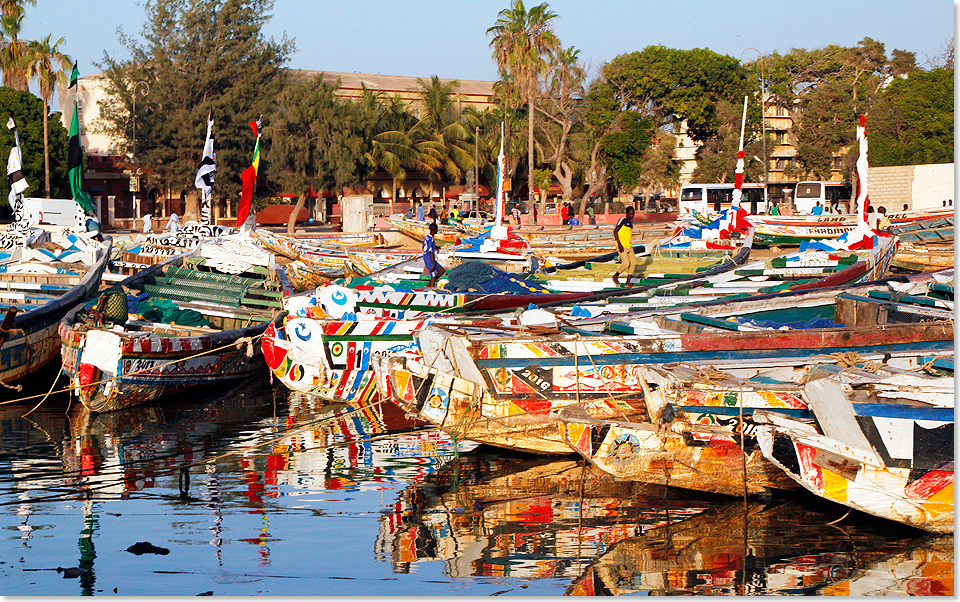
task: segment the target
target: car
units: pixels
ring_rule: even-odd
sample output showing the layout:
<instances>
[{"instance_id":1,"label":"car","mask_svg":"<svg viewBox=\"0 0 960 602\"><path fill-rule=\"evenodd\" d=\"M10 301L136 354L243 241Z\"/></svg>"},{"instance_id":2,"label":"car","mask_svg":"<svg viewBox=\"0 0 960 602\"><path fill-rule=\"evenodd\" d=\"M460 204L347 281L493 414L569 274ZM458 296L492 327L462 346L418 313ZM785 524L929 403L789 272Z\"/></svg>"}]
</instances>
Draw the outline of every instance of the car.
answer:
<instances>
[{"instance_id":1,"label":"car","mask_svg":"<svg viewBox=\"0 0 960 602\"><path fill-rule=\"evenodd\" d=\"M478 223L491 222L494 220L494 216L484 211L471 210L461 214L461 220L472 220Z\"/></svg>"}]
</instances>

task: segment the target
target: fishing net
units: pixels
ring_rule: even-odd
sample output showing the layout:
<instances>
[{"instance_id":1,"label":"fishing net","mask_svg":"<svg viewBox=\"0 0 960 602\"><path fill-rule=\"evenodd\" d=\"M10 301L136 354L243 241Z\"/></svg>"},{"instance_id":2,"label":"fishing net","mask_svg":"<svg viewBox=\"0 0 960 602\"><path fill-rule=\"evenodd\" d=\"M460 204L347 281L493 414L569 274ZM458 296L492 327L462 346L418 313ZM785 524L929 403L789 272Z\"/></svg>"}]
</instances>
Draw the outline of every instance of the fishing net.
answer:
<instances>
[{"instance_id":1,"label":"fishing net","mask_svg":"<svg viewBox=\"0 0 960 602\"><path fill-rule=\"evenodd\" d=\"M191 309L182 309L173 301L157 298L147 298L136 302L136 314L140 315L142 319L153 322L189 326L210 326L209 321L201 313Z\"/></svg>"},{"instance_id":2,"label":"fishing net","mask_svg":"<svg viewBox=\"0 0 960 602\"><path fill-rule=\"evenodd\" d=\"M511 294L548 293L554 292L533 280L526 280L517 275L508 273L483 262L466 262L453 268L446 273L446 283L444 287L448 291L494 294L504 293Z\"/></svg>"}]
</instances>

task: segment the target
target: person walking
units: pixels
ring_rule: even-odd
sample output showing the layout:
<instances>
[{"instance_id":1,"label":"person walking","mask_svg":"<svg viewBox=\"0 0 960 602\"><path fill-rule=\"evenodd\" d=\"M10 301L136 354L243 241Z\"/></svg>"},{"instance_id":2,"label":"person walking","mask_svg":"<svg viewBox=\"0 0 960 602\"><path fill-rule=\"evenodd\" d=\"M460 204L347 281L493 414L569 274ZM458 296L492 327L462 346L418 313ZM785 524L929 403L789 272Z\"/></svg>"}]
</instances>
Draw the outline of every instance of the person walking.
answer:
<instances>
[{"instance_id":1,"label":"person walking","mask_svg":"<svg viewBox=\"0 0 960 602\"><path fill-rule=\"evenodd\" d=\"M588 203L586 213L588 216L590 225L596 225L595 211L594 207L594 203L592 199Z\"/></svg>"},{"instance_id":2,"label":"person walking","mask_svg":"<svg viewBox=\"0 0 960 602\"><path fill-rule=\"evenodd\" d=\"M425 221L423 204L421 199L417 204L416 211L416 220L421 222Z\"/></svg>"},{"instance_id":3,"label":"person walking","mask_svg":"<svg viewBox=\"0 0 960 602\"><path fill-rule=\"evenodd\" d=\"M152 215L148 213L148 214L143 215L142 219L143 221L143 233L147 234L151 233L152 229Z\"/></svg>"},{"instance_id":4,"label":"person walking","mask_svg":"<svg viewBox=\"0 0 960 602\"><path fill-rule=\"evenodd\" d=\"M435 204L431 204L431 207L428 216L432 223L438 223L439 217L436 208Z\"/></svg>"},{"instance_id":5,"label":"person walking","mask_svg":"<svg viewBox=\"0 0 960 602\"><path fill-rule=\"evenodd\" d=\"M521 213L519 208L517 204L514 204L512 208L512 214L518 227L520 225Z\"/></svg>"},{"instance_id":6,"label":"person walking","mask_svg":"<svg viewBox=\"0 0 960 602\"><path fill-rule=\"evenodd\" d=\"M438 227L435 222L431 222L428 227L430 232L424 239L422 247L424 266L424 273L430 276L428 287L433 287L437 279L445 273L445 269L438 263L436 256L437 249L434 236L438 233Z\"/></svg>"},{"instance_id":7,"label":"person walking","mask_svg":"<svg viewBox=\"0 0 960 602\"><path fill-rule=\"evenodd\" d=\"M569 211L566 203L563 203L561 207L561 211L562 225L569 225Z\"/></svg>"},{"instance_id":8,"label":"person walking","mask_svg":"<svg viewBox=\"0 0 960 602\"><path fill-rule=\"evenodd\" d=\"M636 269L637 263L635 252L632 245L633 221L635 210L632 206L627 206L624 217L622 217L614 228L613 234L618 250L620 262L615 271L612 278L615 285L620 286L618 275L622 273L627 275L625 285L629 286L633 273Z\"/></svg>"}]
</instances>

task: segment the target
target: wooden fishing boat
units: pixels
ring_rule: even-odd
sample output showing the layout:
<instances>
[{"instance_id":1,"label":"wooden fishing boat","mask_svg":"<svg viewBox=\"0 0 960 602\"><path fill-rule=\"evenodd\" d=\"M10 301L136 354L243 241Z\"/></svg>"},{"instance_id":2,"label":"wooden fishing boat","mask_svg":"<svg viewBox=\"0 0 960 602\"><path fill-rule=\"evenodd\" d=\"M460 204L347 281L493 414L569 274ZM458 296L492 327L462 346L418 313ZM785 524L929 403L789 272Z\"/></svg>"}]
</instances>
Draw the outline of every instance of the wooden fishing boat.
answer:
<instances>
[{"instance_id":1,"label":"wooden fishing boat","mask_svg":"<svg viewBox=\"0 0 960 602\"><path fill-rule=\"evenodd\" d=\"M356 250L346 249L347 259L345 263L345 269L353 276L365 276L382 270L421 255L421 251L410 251L394 250L388 251Z\"/></svg>"},{"instance_id":2,"label":"wooden fishing boat","mask_svg":"<svg viewBox=\"0 0 960 602\"><path fill-rule=\"evenodd\" d=\"M923 220L904 223L892 224L890 231L900 238L902 242L913 244L952 244L954 240L954 217L952 213L948 216L938 216Z\"/></svg>"},{"instance_id":3,"label":"wooden fishing boat","mask_svg":"<svg viewBox=\"0 0 960 602\"><path fill-rule=\"evenodd\" d=\"M757 430L757 438L764 455L798 483L819 496L867 513L938 533L954 533L954 377L905 376L860 378L839 374L830 378L811 380L804 385L804 395L817 423L760 412L755 415L755 421L768 423Z\"/></svg>"},{"instance_id":4,"label":"wooden fishing boat","mask_svg":"<svg viewBox=\"0 0 960 602\"><path fill-rule=\"evenodd\" d=\"M904 272L916 273L946 269L954 266L955 252L953 245L942 245L930 244L918 245L904 244L898 250L891 262L891 269Z\"/></svg>"},{"instance_id":5,"label":"wooden fishing boat","mask_svg":"<svg viewBox=\"0 0 960 602\"><path fill-rule=\"evenodd\" d=\"M567 406L594 407L607 414L593 417L630 422L626 404L642 418L647 413L636 369L641 365L708 362L722 369L806 366L833 357L836 362L854 352L860 360L881 361L904 370L918 367L930 356L953 354L952 284L930 294L920 293L942 284L930 277L852 287L764 295L735 300L642 311L617 317L591 318L523 328L428 326L416 334L423 360L400 358L375 365L383 385L387 375L395 401L419 412L422 417L465 438L534 452L559 453L562 439L554 409Z\"/></svg>"},{"instance_id":6,"label":"wooden fishing boat","mask_svg":"<svg viewBox=\"0 0 960 602\"><path fill-rule=\"evenodd\" d=\"M82 404L94 412L106 412L145 403L201 385L216 385L241 380L263 370L263 358L253 340L281 316L281 296L290 290L272 255L262 250L246 236L224 238L216 243L205 242L189 253L179 255L127 279L102 294L97 301L74 309L63 318L59 330L62 341L63 370Z\"/></svg>"},{"instance_id":7,"label":"wooden fishing boat","mask_svg":"<svg viewBox=\"0 0 960 602\"><path fill-rule=\"evenodd\" d=\"M859 219L856 214L825 214L816 216L810 215L777 216L767 215L751 215L749 219L756 229L756 245L783 245L788 246L818 240L834 239L856 228ZM915 211L888 214L892 231L912 229L916 224L953 217L953 211L937 210ZM694 214L701 222L707 223L713 218L711 214Z\"/></svg>"},{"instance_id":8,"label":"wooden fishing boat","mask_svg":"<svg viewBox=\"0 0 960 602\"><path fill-rule=\"evenodd\" d=\"M272 252L292 259L309 260L311 253L318 253L318 263L330 251L341 249L360 249L385 246L382 234L374 232L368 233L345 234L341 233L307 234L297 235L280 234L261 228L253 231L253 235L262 247Z\"/></svg>"},{"instance_id":9,"label":"wooden fishing boat","mask_svg":"<svg viewBox=\"0 0 960 602\"><path fill-rule=\"evenodd\" d=\"M618 478L729 495L752 495L771 489L796 489L797 485L763 457L753 437L746 434L748 421L755 409L770 409L794 415L806 415L807 409L796 382L779 380L761 371L754 379L740 378L716 369L707 371L687 365L668 364L663 366L636 365L635 374L642 392L648 419L644 422L593 419L575 406L559 411L564 437L570 447L599 468Z\"/></svg>"},{"instance_id":10,"label":"wooden fishing boat","mask_svg":"<svg viewBox=\"0 0 960 602\"><path fill-rule=\"evenodd\" d=\"M16 381L30 374L59 357L60 341L57 331L61 318L97 291L111 253L111 240L108 236L103 242L96 241L91 233L76 233L66 229L45 229L34 228L20 232L5 232L3 249L0 253L0 302L8 305L0 327L0 381L6 388L19 387Z\"/></svg>"},{"instance_id":11,"label":"wooden fishing boat","mask_svg":"<svg viewBox=\"0 0 960 602\"><path fill-rule=\"evenodd\" d=\"M460 239L478 235L482 232L482 228L468 226L461 224L452 225L446 224L438 224L438 232L434 237L437 246L457 244ZM408 219L400 215L393 215L388 219L392 227L421 243L429 232L429 223Z\"/></svg>"}]
</instances>

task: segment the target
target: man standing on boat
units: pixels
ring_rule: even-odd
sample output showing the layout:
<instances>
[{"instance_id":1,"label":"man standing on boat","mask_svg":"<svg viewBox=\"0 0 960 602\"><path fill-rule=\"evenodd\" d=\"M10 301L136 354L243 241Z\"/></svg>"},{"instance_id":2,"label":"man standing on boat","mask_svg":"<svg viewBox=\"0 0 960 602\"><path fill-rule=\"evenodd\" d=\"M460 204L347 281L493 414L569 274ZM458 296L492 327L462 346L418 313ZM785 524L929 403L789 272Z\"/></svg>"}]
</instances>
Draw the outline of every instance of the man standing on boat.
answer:
<instances>
[{"instance_id":1,"label":"man standing on boat","mask_svg":"<svg viewBox=\"0 0 960 602\"><path fill-rule=\"evenodd\" d=\"M626 209L624 217L620 219L613 231L613 235L616 242L619 254L620 263L614 273L612 278L615 285L620 286L619 278L618 277L620 273L625 273L627 277L624 285L629 286L633 274L637 266L637 262L634 250L632 244L633 225L632 221L635 214L635 208L629 205Z\"/></svg>"},{"instance_id":2,"label":"man standing on boat","mask_svg":"<svg viewBox=\"0 0 960 602\"><path fill-rule=\"evenodd\" d=\"M437 279L445 273L445 269L438 263L436 256L436 246L434 237L438 231L438 225L434 222L429 223L429 233L424 239L422 248L424 265L424 274L430 275L429 287L433 287Z\"/></svg>"}]
</instances>

